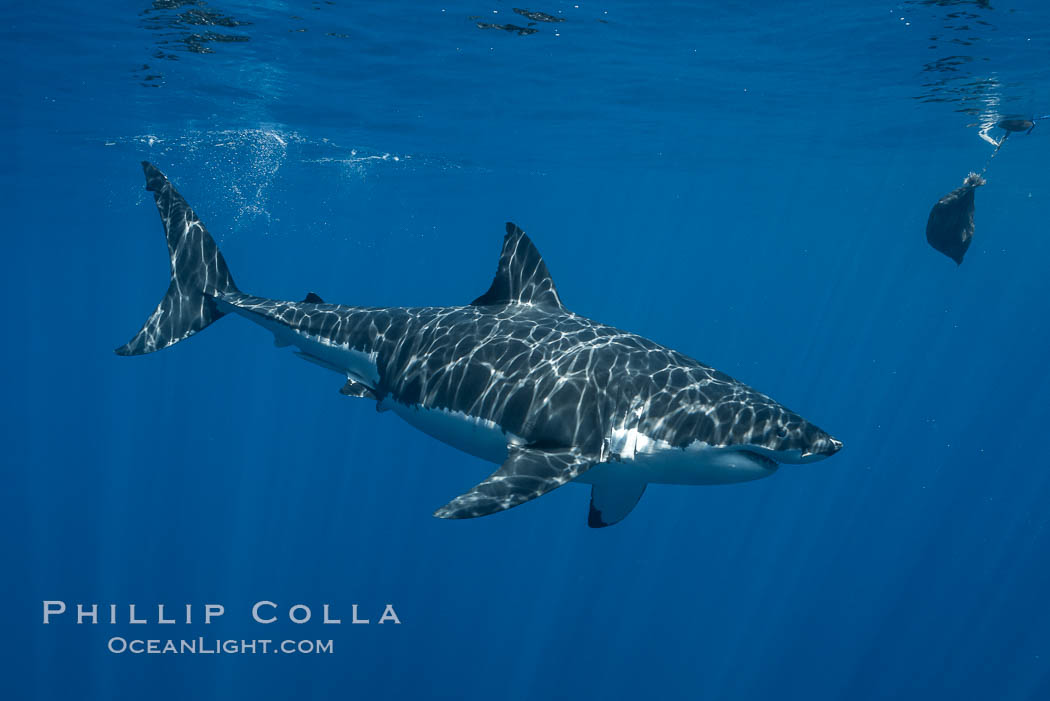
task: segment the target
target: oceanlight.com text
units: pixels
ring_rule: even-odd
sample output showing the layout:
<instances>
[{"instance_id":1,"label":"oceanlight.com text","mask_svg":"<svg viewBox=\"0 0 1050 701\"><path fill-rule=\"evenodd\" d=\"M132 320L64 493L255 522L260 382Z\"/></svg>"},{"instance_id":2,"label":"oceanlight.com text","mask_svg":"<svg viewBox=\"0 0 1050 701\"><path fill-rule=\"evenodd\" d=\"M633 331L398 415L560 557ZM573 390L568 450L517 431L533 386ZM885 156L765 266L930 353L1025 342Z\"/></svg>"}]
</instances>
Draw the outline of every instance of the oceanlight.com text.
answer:
<instances>
[{"instance_id":1,"label":"oceanlight.com text","mask_svg":"<svg viewBox=\"0 0 1050 701\"><path fill-rule=\"evenodd\" d=\"M109 639L107 646L109 652L115 654L225 654L229 655L244 654L334 654L333 640L285 640L277 641L266 639L239 640L235 639L209 639L202 637L191 639L128 639L118 636Z\"/></svg>"}]
</instances>

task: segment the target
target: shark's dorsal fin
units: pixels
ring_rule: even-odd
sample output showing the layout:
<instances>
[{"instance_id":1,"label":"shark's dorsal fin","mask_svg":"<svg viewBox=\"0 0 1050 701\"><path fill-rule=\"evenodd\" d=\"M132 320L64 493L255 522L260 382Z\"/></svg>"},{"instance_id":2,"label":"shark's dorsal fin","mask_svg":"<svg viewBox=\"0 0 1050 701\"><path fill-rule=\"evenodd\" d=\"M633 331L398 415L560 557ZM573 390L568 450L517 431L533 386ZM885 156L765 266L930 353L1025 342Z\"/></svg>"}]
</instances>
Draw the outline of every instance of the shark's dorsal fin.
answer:
<instances>
[{"instance_id":1,"label":"shark's dorsal fin","mask_svg":"<svg viewBox=\"0 0 1050 701\"><path fill-rule=\"evenodd\" d=\"M318 295L312 291L308 292L302 303L323 304L325 303L323 299Z\"/></svg>"},{"instance_id":2,"label":"shark's dorsal fin","mask_svg":"<svg viewBox=\"0 0 1050 701\"><path fill-rule=\"evenodd\" d=\"M528 304L563 309L561 301L546 265L536 248L524 232L509 221L506 225L506 234L497 272L488 291L471 303L475 306L514 304Z\"/></svg>"}]
</instances>

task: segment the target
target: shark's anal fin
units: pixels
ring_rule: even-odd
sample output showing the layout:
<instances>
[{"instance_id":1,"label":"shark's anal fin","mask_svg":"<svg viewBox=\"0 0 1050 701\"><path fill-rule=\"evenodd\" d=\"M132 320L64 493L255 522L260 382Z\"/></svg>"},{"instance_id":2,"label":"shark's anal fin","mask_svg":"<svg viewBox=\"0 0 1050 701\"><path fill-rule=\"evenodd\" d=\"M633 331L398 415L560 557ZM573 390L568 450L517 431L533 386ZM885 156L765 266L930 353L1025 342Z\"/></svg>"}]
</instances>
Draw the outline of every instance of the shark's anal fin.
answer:
<instances>
[{"instance_id":1,"label":"shark's anal fin","mask_svg":"<svg viewBox=\"0 0 1050 701\"><path fill-rule=\"evenodd\" d=\"M530 304L558 309L563 309L561 301L547 267L535 246L524 232L509 221L506 225L506 234L496 274L488 291L473 301L472 306L484 306L514 304Z\"/></svg>"},{"instance_id":2,"label":"shark's anal fin","mask_svg":"<svg viewBox=\"0 0 1050 701\"><path fill-rule=\"evenodd\" d=\"M548 450L512 445L508 451L508 457L501 467L472 489L435 511L434 515L439 518L458 519L479 517L508 509L545 494L577 477L595 464L595 459L581 454L577 449L567 448Z\"/></svg>"},{"instance_id":3,"label":"shark's anal fin","mask_svg":"<svg viewBox=\"0 0 1050 701\"><path fill-rule=\"evenodd\" d=\"M592 485L591 496L588 519L588 525L593 528L601 528L616 524L627 516L637 504L645 490L646 482L619 479Z\"/></svg>"},{"instance_id":4,"label":"shark's anal fin","mask_svg":"<svg viewBox=\"0 0 1050 701\"><path fill-rule=\"evenodd\" d=\"M378 401L378 398L374 390L361 383L351 379L348 379L344 386L338 391L345 396L373 399Z\"/></svg>"}]
</instances>

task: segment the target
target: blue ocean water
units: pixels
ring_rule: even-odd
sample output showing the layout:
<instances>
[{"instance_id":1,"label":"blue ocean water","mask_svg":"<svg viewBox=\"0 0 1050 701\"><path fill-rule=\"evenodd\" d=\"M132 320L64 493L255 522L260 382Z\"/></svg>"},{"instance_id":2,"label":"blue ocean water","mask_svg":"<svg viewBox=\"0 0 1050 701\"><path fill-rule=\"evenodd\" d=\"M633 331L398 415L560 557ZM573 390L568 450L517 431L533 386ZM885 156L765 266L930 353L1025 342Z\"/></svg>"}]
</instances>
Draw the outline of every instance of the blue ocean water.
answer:
<instances>
[{"instance_id":1,"label":"blue ocean water","mask_svg":"<svg viewBox=\"0 0 1050 701\"><path fill-rule=\"evenodd\" d=\"M923 232L930 206L988 160L1001 116L1050 114L1050 7L1039 1L551 3L526 8L565 21L533 23L505 2L392 3L144 1L7 5L0 47L6 72L0 188L6 243L4 372L3 647L6 699L356 698L1050 699L1050 464L1047 459L1048 234L1050 123L1011 137L991 163L977 197L975 241L961 267L929 248ZM339 396L339 378L273 347L269 334L233 318L172 349L136 359L112 354L136 331L167 286L168 262L155 208L143 185L139 161L150 160L168 175L215 234L242 289L270 297L300 300L309 289L332 301L364 305L466 304L489 286L506 220L520 224L540 247L569 309L677 348L769 394L845 441L845 450L823 463L782 467L771 479L724 487L651 486L631 516L611 529L586 528L588 490L573 484L507 513L456 523L431 518L431 512L492 470L362 402ZM139 654L109 652L111 638L332 640L331 654ZM191 603L194 623L157 624L156 604L178 612ZM279 623L252 622L256 601L278 603ZM75 624L75 604L101 605L100 624ZM43 601L64 600L70 611L43 625ZM293 604L311 607L309 623L287 622ZM224 604L226 614L204 626L204 605ZM393 604L401 624L377 624L386 604ZM129 603L151 622L128 623ZM342 625L320 623L324 603ZM353 604L370 625L351 625Z\"/></svg>"}]
</instances>

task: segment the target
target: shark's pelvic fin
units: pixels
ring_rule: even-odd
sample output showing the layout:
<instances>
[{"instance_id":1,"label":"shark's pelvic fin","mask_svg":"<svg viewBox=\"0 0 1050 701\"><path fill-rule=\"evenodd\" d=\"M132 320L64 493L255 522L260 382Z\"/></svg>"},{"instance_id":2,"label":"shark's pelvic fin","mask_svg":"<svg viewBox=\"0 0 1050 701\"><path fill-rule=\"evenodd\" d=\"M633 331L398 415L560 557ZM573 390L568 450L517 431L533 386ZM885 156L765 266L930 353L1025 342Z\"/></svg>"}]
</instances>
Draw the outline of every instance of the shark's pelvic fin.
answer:
<instances>
[{"instance_id":1,"label":"shark's pelvic fin","mask_svg":"<svg viewBox=\"0 0 1050 701\"><path fill-rule=\"evenodd\" d=\"M379 397L374 389L354 379L348 377L346 383L340 388L339 392L344 396L366 398L379 401ZM295 355L307 361L324 368L342 374L345 370L323 359L311 354L301 351L294 351ZM279 345L288 345L288 343L283 343Z\"/></svg>"},{"instance_id":2,"label":"shark's pelvic fin","mask_svg":"<svg viewBox=\"0 0 1050 701\"><path fill-rule=\"evenodd\" d=\"M166 348L200 331L225 314L215 306L213 297L218 294L238 292L226 263L215 242L195 213L162 173L150 163L143 162L147 190L153 193L166 236L171 264L171 274L169 288L158 306L133 339L115 351L119 355L139 355Z\"/></svg>"},{"instance_id":3,"label":"shark's pelvic fin","mask_svg":"<svg viewBox=\"0 0 1050 701\"><path fill-rule=\"evenodd\" d=\"M497 271L489 290L471 303L475 306L484 306L514 304L530 304L562 309L562 304L546 265L535 246L522 230L509 221L506 225L506 233Z\"/></svg>"},{"instance_id":4,"label":"shark's pelvic fin","mask_svg":"<svg viewBox=\"0 0 1050 701\"><path fill-rule=\"evenodd\" d=\"M378 401L378 397L375 391L371 388L361 383L351 379L348 379L344 386L339 391L341 395L353 397L366 398Z\"/></svg>"},{"instance_id":5,"label":"shark's pelvic fin","mask_svg":"<svg viewBox=\"0 0 1050 701\"><path fill-rule=\"evenodd\" d=\"M623 479L615 479L606 483L596 484L592 486L591 496L588 519L588 525L593 528L600 528L616 524L627 516L637 504L645 490L646 482Z\"/></svg>"},{"instance_id":6,"label":"shark's pelvic fin","mask_svg":"<svg viewBox=\"0 0 1050 701\"><path fill-rule=\"evenodd\" d=\"M543 495L574 479L594 465L597 459L582 455L576 448L563 448L548 450L512 445L509 449L507 458L500 468L472 489L435 511L434 515L439 518L458 519L479 517L508 509Z\"/></svg>"}]
</instances>

